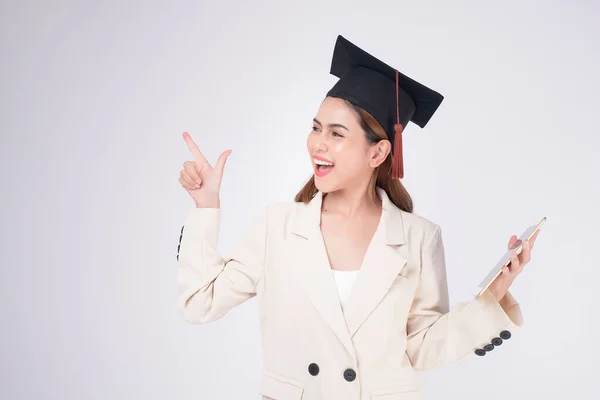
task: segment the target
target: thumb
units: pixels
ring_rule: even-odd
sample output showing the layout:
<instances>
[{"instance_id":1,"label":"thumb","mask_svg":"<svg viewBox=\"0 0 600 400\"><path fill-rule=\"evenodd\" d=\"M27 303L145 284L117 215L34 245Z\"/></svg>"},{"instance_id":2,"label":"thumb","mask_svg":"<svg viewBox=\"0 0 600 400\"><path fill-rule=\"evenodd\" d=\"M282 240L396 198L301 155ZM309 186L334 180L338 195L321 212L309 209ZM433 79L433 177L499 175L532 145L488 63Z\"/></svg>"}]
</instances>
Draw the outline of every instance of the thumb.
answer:
<instances>
[{"instance_id":1,"label":"thumb","mask_svg":"<svg viewBox=\"0 0 600 400\"><path fill-rule=\"evenodd\" d=\"M232 150L228 150L224 152L223 152L219 157L216 164L216 167L220 172L222 175L228 156L231 154Z\"/></svg>"}]
</instances>

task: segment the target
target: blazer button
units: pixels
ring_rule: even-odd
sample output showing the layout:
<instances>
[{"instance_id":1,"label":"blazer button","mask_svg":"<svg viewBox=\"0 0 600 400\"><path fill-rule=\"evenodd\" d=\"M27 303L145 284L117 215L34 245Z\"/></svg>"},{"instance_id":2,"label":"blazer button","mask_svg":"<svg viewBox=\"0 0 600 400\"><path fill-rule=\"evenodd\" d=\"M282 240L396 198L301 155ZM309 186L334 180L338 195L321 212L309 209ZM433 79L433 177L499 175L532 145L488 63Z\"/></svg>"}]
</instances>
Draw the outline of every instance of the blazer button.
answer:
<instances>
[{"instance_id":1,"label":"blazer button","mask_svg":"<svg viewBox=\"0 0 600 400\"><path fill-rule=\"evenodd\" d=\"M309 373L313 376L316 376L319 372L319 366L315 363L311 363L308 367L308 369Z\"/></svg>"},{"instance_id":2,"label":"blazer button","mask_svg":"<svg viewBox=\"0 0 600 400\"><path fill-rule=\"evenodd\" d=\"M505 340L511 338L511 333L509 331L505 330L500 333L500 337Z\"/></svg>"},{"instance_id":3,"label":"blazer button","mask_svg":"<svg viewBox=\"0 0 600 400\"><path fill-rule=\"evenodd\" d=\"M493 350L495 346L492 344L488 344L483 348L485 352L489 352Z\"/></svg>"},{"instance_id":4,"label":"blazer button","mask_svg":"<svg viewBox=\"0 0 600 400\"><path fill-rule=\"evenodd\" d=\"M484 356L486 355L486 351L482 349L477 349L474 351L476 355L480 356Z\"/></svg>"},{"instance_id":5,"label":"blazer button","mask_svg":"<svg viewBox=\"0 0 600 400\"><path fill-rule=\"evenodd\" d=\"M503 342L503 340L499 337L495 337L497 338L493 338L491 342L494 346L498 346L502 344Z\"/></svg>"},{"instance_id":6,"label":"blazer button","mask_svg":"<svg viewBox=\"0 0 600 400\"><path fill-rule=\"evenodd\" d=\"M353 369L349 368L344 371L344 379L349 382L352 382L356 377L356 373Z\"/></svg>"}]
</instances>

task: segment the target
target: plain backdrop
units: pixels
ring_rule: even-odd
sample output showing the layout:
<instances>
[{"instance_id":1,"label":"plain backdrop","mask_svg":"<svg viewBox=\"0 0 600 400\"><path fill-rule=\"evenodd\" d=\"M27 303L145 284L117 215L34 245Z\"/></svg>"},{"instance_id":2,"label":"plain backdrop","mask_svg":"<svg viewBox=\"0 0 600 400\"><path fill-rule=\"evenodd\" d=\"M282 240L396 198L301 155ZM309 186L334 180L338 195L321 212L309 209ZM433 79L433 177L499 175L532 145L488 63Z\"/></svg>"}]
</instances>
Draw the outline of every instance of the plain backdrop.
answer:
<instances>
[{"instance_id":1,"label":"plain backdrop","mask_svg":"<svg viewBox=\"0 0 600 400\"><path fill-rule=\"evenodd\" d=\"M262 362L256 299L246 302L215 323L201 326L186 323L176 309L176 250L181 226L192 202L177 181L183 162L192 158L180 134L187 130L213 163L223 150L232 149L223 180L220 250L226 255L264 204L292 199L312 171L304 143L321 100L337 79L328 73L335 39L340 34L397 69L445 95L445 101L424 130L411 123L404 132L406 185L415 202L415 212L439 224L443 231L452 304L469 298L477 283L506 250L509 237L546 216L547 221L535 245L532 260L511 288L524 313L524 328L495 352L422 374L428 399L465 399L594 398L600 395L597 377L598 347L598 213L600 172L598 126L600 79L600 4L592 1L270 1L12 1L0 1L0 118L1 146L0 399L258 399Z\"/></svg>"}]
</instances>

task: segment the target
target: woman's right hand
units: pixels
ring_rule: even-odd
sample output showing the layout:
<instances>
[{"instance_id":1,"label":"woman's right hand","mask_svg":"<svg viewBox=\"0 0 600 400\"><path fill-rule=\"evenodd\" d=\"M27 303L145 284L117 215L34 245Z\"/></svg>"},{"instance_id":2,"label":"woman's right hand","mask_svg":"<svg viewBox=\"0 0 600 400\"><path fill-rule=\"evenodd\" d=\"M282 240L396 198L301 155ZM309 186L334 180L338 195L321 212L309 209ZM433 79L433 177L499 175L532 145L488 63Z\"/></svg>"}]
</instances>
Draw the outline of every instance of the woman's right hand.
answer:
<instances>
[{"instance_id":1,"label":"woman's right hand","mask_svg":"<svg viewBox=\"0 0 600 400\"><path fill-rule=\"evenodd\" d=\"M220 202L219 192L226 161L232 150L227 150L220 155L215 166L211 166L191 137L188 132L184 132L183 137L191 152L193 157L193 161L184 161L184 168L180 173L179 181L184 188L188 193L198 208L220 208Z\"/></svg>"}]
</instances>

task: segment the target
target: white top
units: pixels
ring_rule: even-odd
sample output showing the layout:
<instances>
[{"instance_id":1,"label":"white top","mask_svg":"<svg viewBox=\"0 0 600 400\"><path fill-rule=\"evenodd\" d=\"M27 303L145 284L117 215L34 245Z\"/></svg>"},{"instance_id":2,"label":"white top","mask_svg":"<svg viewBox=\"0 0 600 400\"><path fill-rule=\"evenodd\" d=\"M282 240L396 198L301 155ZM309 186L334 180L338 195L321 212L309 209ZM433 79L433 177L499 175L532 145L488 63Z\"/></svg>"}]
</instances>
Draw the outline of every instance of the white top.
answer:
<instances>
[{"instance_id":1,"label":"white top","mask_svg":"<svg viewBox=\"0 0 600 400\"><path fill-rule=\"evenodd\" d=\"M340 303L343 309L346 304L348 298L357 275L360 270L347 271L333 270L332 271L338 291L338 294L340 299Z\"/></svg>"}]
</instances>

